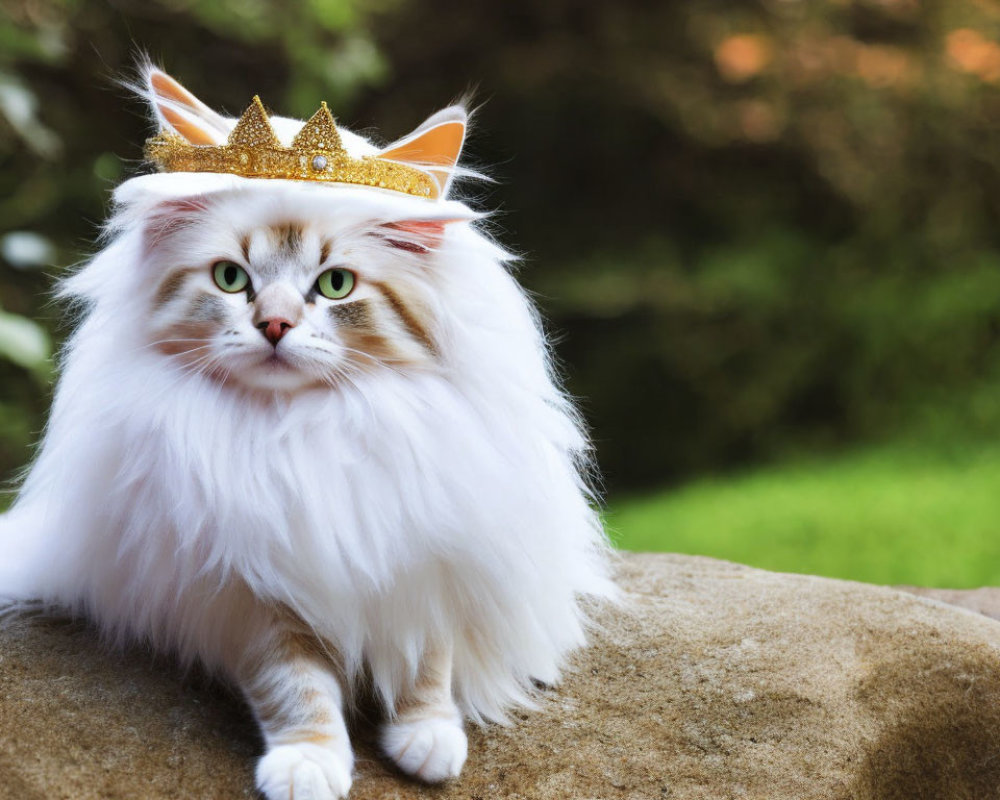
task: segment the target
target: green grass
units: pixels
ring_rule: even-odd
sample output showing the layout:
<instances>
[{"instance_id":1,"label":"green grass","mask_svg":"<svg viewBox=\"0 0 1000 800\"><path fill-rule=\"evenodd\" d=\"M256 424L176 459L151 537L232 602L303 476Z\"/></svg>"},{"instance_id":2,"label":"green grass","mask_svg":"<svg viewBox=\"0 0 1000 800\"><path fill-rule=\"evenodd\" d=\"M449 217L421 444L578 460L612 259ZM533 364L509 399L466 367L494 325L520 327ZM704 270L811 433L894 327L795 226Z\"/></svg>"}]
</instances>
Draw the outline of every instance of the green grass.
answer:
<instances>
[{"instance_id":1,"label":"green grass","mask_svg":"<svg viewBox=\"0 0 1000 800\"><path fill-rule=\"evenodd\" d=\"M969 446L946 453L897 445L890 445L845 454L823 461L785 464L731 477L703 480L665 493L613 503L606 519L613 538L622 549L702 554L774 570L808 573L879 583L964 587L1000 584L1000 447Z\"/></svg>"}]
</instances>

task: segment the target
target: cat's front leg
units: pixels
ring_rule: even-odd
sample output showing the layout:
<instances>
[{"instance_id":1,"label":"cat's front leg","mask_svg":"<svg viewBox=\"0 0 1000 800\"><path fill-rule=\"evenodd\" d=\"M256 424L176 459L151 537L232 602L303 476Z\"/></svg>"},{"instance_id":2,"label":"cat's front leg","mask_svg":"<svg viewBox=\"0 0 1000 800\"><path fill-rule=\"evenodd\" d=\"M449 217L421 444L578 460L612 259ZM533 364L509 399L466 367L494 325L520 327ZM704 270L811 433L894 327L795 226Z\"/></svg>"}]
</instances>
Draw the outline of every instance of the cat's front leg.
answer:
<instances>
[{"instance_id":1,"label":"cat's front leg","mask_svg":"<svg viewBox=\"0 0 1000 800\"><path fill-rule=\"evenodd\" d=\"M439 782L458 776L466 759L468 747L461 714L453 699L451 682L452 674L452 648L449 644L431 647L425 652L416 681L399 698L393 713L382 729L380 739L383 751L403 772L428 782Z\"/></svg>"},{"instance_id":2,"label":"cat's front leg","mask_svg":"<svg viewBox=\"0 0 1000 800\"><path fill-rule=\"evenodd\" d=\"M262 729L267 750L255 769L257 786L268 800L339 800L349 793L354 759L343 715L343 692L339 666L332 653L326 652L321 642L309 633L278 621L263 642L256 642L238 666L237 679Z\"/></svg>"}]
</instances>

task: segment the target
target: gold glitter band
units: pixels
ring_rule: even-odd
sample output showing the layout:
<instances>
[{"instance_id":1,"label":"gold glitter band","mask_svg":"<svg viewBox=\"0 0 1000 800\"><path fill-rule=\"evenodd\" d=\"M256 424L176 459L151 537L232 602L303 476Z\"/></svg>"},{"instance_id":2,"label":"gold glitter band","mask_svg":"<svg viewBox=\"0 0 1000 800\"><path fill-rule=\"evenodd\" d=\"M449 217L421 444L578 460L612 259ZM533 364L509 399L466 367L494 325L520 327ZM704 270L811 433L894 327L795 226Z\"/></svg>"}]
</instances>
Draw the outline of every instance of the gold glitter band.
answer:
<instances>
[{"instance_id":1,"label":"gold glitter band","mask_svg":"<svg viewBox=\"0 0 1000 800\"><path fill-rule=\"evenodd\" d=\"M288 179L370 186L436 200L440 191L438 183L432 175L416 167L375 156L352 157L347 154L326 103L305 123L288 147L281 146L259 97L255 96L231 133L226 144L221 146L193 145L176 133L164 131L146 141L145 156L164 172L202 172L229 173L250 178Z\"/></svg>"}]
</instances>

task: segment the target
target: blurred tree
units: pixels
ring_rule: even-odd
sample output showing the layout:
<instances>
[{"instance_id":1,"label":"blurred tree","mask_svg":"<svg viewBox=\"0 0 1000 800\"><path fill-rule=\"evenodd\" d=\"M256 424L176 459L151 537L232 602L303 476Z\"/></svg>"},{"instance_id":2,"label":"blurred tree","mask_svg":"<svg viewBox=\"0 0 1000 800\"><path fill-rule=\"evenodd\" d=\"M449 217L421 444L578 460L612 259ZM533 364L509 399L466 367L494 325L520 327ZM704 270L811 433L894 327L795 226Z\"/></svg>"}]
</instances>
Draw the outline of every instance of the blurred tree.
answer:
<instances>
[{"instance_id":1,"label":"blurred tree","mask_svg":"<svg viewBox=\"0 0 1000 800\"><path fill-rule=\"evenodd\" d=\"M575 0L476 2L452 0L295 0L143 0L0 0L0 234L31 231L55 244L57 264L70 264L93 237L110 185L135 168L147 130L141 111L112 81L131 64L133 47L145 47L212 105L238 112L253 91L286 113L306 115L325 97L344 121L396 136L466 89L478 86L481 101L470 155L500 182L464 188L476 204L498 208L505 239L526 255L522 278L539 296L553 323L574 393L582 394L611 486L649 484L781 453L880 435L912 423L928 407L957 406L956 425L983 433L1000 431L1000 410L988 400L1000 386L1000 155L993 122L1000 118L1000 4L993 0L777 0L596 4ZM0 469L15 467L44 410L35 372L0 359ZM45 275L14 264L0 247L0 299L6 312L52 321L44 300Z\"/></svg>"},{"instance_id":2,"label":"blurred tree","mask_svg":"<svg viewBox=\"0 0 1000 800\"><path fill-rule=\"evenodd\" d=\"M390 91L365 94L373 115L392 109L400 117L414 98L431 99L454 71L488 89L476 145L485 164L498 163L505 211L532 263L523 278L542 295L561 333L560 353L570 362L571 387L586 399L604 467L614 486L647 482L893 430L931 397L935 402L1000 375L996 348L1000 317L997 247L1000 174L994 120L1000 119L1000 4L983 0L964 2L767 0L742 2L588 4L577 0L472 5L414 0L375 26L394 72ZM992 412L975 423L996 430L999 415Z\"/></svg>"}]
</instances>

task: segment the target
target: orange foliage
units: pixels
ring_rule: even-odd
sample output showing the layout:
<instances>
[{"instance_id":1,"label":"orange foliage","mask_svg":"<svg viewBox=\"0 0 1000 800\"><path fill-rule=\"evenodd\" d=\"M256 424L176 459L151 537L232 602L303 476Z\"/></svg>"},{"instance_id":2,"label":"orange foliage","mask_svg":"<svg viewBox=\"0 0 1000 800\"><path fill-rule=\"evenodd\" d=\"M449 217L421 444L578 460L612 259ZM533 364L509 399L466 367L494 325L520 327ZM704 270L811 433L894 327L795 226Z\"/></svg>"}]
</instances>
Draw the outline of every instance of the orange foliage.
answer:
<instances>
[{"instance_id":1,"label":"orange foliage","mask_svg":"<svg viewBox=\"0 0 1000 800\"><path fill-rule=\"evenodd\" d=\"M714 52L715 61L719 72L724 79L732 83L743 83L756 76L768 66L773 56L773 49L770 39L756 34L739 34L728 37L718 44Z\"/></svg>"},{"instance_id":2,"label":"orange foliage","mask_svg":"<svg viewBox=\"0 0 1000 800\"><path fill-rule=\"evenodd\" d=\"M952 30L946 37L946 50L951 66L963 72L975 75L985 82L1000 82L1000 45L987 39L977 31L967 28Z\"/></svg>"}]
</instances>

